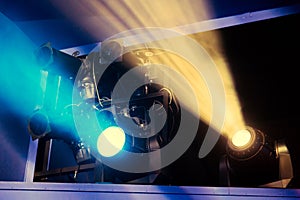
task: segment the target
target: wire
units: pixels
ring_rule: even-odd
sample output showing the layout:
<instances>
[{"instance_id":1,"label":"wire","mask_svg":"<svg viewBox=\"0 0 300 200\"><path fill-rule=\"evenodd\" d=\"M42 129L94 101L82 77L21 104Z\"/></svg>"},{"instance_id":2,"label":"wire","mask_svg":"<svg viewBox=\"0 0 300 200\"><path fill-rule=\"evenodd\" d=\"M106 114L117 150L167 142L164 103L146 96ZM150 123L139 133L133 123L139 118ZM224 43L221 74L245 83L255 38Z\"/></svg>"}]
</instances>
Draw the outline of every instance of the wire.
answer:
<instances>
[{"instance_id":1,"label":"wire","mask_svg":"<svg viewBox=\"0 0 300 200\"><path fill-rule=\"evenodd\" d=\"M173 94L171 90L165 87L164 87L159 90L160 92L164 90L166 90L169 94L170 97L169 104L171 104L174 98L173 99Z\"/></svg>"},{"instance_id":2,"label":"wire","mask_svg":"<svg viewBox=\"0 0 300 200\"><path fill-rule=\"evenodd\" d=\"M100 95L98 90L98 86L96 81L95 68L95 64L94 66L95 59L93 59L92 66L92 72L93 80L96 92L97 97L99 104L101 104L101 106L103 106L101 103L101 101Z\"/></svg>"}]
</instances>

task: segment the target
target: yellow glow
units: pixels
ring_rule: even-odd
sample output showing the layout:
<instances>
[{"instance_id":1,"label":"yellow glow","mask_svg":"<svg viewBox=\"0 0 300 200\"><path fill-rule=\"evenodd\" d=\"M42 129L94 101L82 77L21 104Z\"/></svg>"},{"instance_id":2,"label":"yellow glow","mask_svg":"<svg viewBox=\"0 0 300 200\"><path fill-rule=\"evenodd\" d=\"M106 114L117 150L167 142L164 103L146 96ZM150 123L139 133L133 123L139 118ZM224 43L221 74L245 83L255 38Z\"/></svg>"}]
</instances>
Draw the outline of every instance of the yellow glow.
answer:
<instances>
[{"instance_id":1,"label":"yellow glow","mask_svg":"<svg viewBox=\"0 0 300 200\"><path fill-rule=\"evenodd\" d=\"M185 77L191 85L196 95L199 107L198 111L194 109L192 101L193 96L190 94L185 92L186 88L179 83L174 82L174 87L179 88L182 93L181 95L184 96L184 101L179 103L196 116L200 115L201 120L202 120L214 128L220 133L229 136L239 130L245 127L243 116L242 116L240 103L236 92L233 80L230 73L229 68L226 62L226 57L224 52L217 32L207 32L205 33L200 33L189 36L194 39L205 49L216 65L218 71L223 83L223 88L219 88L221 91L210 91L207 84L206 80L214 80L220 77L202 77L191 64L179 56L171 53L159 54L159 56L149 58L150 63L154 63L163 64L172 68ZM219 94L225 93L225 107L226 111L224 117L222 112L218 110L214 111L214 114L219 115L215 118L225 121L221 130L211 122L213 109L223 105L212 105L211 93ZM193 48L189 48L188 44L186 44L185 50L187 54L196 56ZM202 65L206 65L205 60Z\"/></svg>"},{"instance_id":2,"label":"yellow glow","mask_svg":"<svg viewBox=\"0 0 300 200\"><path fill-rule=\"evenodd\" d=\"M111 126L113 127L109 127L106 129L98 136L97 145L98 152L103 156L106 157L110 157L115 155L121 151L125 143L125 134L122 128Z\"/></svg>"},{"instance_id":3,"label":"yellow glow","mask_svg":"<svg viewBox=\"0 0 300 200\"><path fill-rule=\"evenodd\" d=\"M247 145L251 140L251 134L249 130L243 129L245 130L241 130L235 133L231 139L233 145L237 147L243 147Z\"/></svg>"},{"instance_id":4,"label":"yellow glow","mask_svg":"<svg viewBox=\"0 0 300 200\"><path fill-rule=\"evenodd\" d=\"M99 1L95 0L87 1L71 1L62 5L60 0L52 0L51 3L61 10L62 14L72 20L97 40L102 39L117 33L132 29L146 27L157 27L172 28L178 26L194 23L200 21L210 19L210 11L204 2L196 0L174 0L170 1L150 0L103 0Z\"/></svg>"},{"instance_id":5,"label":"yellow glow","mask_svg":"<svg viewBox=\"0 0 300 200\"><path fill-rule=\"evenodd\" d=\"M113 35L121 32L138 28L151 27L172 28L210 19L212 15L210 7L201 1L195 0L175 0L171 1L135 0L119 0L112 1L108 0L100 1L73 1L69 4L63 4L58 0L53 0L52 3L60 9L64 15L73 20L87 32L97 40L109 37ZM232 79L226 59L226 52L223 51L221 39L217 31L210 31L191 35L190 37L196 40L205 49L215 62L219 73L222 79L225 91L213 91L214 93L225 92L226 104L226 113L224 118L221 112L216 111L219 119L225 118L224 123L222 128L215 127L218 132L228 136L245 126L238 97L236 93L234 83ZM199 110L195 110L191 104L191 96L185 93L185 102L179 102L197 116L200 114L202 120L213 127L215 126L211 122L213 108L211 98L211 92L208 88L205 80L212 79L216 77L201 77L193 68L190 64L174 55L169 54L160 58L153 58L151 62L164 64L171 66L184 76L188 80L196 94L199 106ZM191 47L187 53L196 56L193 49ZM181 87L181 90L184 95L185 88L175 83L177 87Z\"/></svg>"},{"instance_id":6,"label":"yellow glow","mask_svg":"<svg viewBox=\"0 0 300 200\"><path fill-rule=\"evenodd\" d=\"M203 47L213 59L216 65L223 82L226 101L226 109L224 125L222 130L217 130L221 133L229 137L238 130L240 130L245 127L244 119L241 111L241 107L238 96L236 92L234 80L232 78L230 71L230 67L227 62L226 57L226 53L223 48L221 39L217 31L210 31L208 32L195 34L190 36L194 39L203 46ZM207 121L211 116L207 112L206 117ZM207 98L206 99L207 101L211 101ZM214 78L212 77L205 77L208 78Z\"/></svg>"}]
</instances>

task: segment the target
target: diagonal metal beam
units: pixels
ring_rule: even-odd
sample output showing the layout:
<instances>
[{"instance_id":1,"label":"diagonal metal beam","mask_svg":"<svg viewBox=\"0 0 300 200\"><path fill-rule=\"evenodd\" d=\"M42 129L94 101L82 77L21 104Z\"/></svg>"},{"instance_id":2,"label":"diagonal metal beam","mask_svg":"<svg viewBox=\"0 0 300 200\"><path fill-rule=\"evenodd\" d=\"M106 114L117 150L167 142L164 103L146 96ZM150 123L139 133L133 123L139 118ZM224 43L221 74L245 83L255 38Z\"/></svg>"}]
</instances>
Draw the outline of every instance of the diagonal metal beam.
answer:
<instances>
[{"instance_id":1,"label":"diagonal metal beam","mask_svg":"<svg viewBox=\"0 0 300 200\"><path fill-rule=\"evenodd\" d=\"M278 8L263 10L261 11L249 12L237 15L226 17L212 19L180 26L178 26L171 29L186 35L198 33L213 30L244 24L259 21L280 17L295 14L300 13L300 3L295 5L282 7ZM92 51L95 47L101 43L101 42L94 43L85 45L62 49L59 50L71 55L75 52L79 50L79 55L86 55ZM139 41L142 43L144 41Z\"/></svg>"}]
</instances>

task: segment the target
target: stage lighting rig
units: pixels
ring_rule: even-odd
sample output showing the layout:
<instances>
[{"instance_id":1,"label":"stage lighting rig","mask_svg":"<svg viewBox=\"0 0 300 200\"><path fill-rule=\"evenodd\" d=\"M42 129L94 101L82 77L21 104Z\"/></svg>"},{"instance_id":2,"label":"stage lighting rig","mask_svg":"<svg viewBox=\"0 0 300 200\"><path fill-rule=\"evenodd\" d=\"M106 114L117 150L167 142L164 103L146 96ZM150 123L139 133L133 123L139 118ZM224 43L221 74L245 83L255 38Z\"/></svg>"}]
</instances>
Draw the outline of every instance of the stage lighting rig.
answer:
<instances>
[{"instance_id":1,"label":"stage lighting rig","mask_svg":"<svg viewBox=\"0 0 300 200\"><path fill-rule=\"evenodd\" d=\"M220 181L221 185L232 186L242 186L255 187L259 186L264 187L279 187L286 188L293 176L293 170L290 155L287 146L283 140L275 140L268 135L259 130L249 126L247 126L243 129L239 130L228 138L226 149L226 154L221 158L220 165Z\"/></svg>"},{"instance_id":2,"label":"stage lighting rig","mask_svg":"<svg viewBox=\"0 0 300 200\"><path fill-rule=\"evenodd\" d=\"M109 168L102 162L103 158L119 156L121 150L137 153L145 153L155 151L163 147L170 142L176 131L175 121L180 119L179 105L171 90L161 85L151 82L156 77L148 70L151 65L148 58L157 55L149 49L142 49L137 52L128 52L122 55L124 49L120 41L114 40L103 43L102 48L80 58L75 55L68 55L52 47L50 43L43 44L35 53L37 61L41 68L41 86L43 93L40 102L28 119L28 130L33 140L40 139L52 139L63 140L72 149L76 162L80 165L96 161L107 170L95 176L102 182L125 182L148 183L153 180L153 175L157 176L159 172L138 174L122 172ZM129 70L142 65L148 65L136 75L134 81L138 79L146 82L135 90L128 101L122 98L122 94L128 92L126 89L117 94L113 105L111 93L119 78ZM150 115L162 116L167 112L167 120L158 133L150 123L157 125L158 123L151 121ZM128 120L134 123L142 135L137 138L126 124ZM109 66L98 81L99 73L108 63ZM110 178L106 179L108 173L118 175L109 175ZM120 57L113 60L116 56Z\"/></svg>"},{"instance_id":3,"label":"stage lighting rig","mask_svg":"<svg viewBox=\"0 0 300 200\"><path fill-rule=\"evenodd\" d=\"M75 78L76 75L79 69L82 64L83 60L71 55L67 54L52 47L51 43L49 42L42 45L36 50L35 55L38 64L41 68L42 70L55 73L72 79Z\"/></svg>"},{"instance_id":4,"label":"stage lighting rig","mask_svg":"<svg viewBox=\"0 0 300 200\"><path fill-rule=\"evenodd\" d=\"M45 139L55 139L62 140L68 144L72 150L77 163L80 164L90 161L91 157L89 150L82 142L75 129L72 117L72 110L75 105L72 104L72 91L75 77L79 69L83 62L83 60L73 56L64 53L52 47L50 43L47 43L40 46L35 53L37 63L40 67L40 87L43 93L40 97L35 109L28 119L28 131L33 140L44 138Z\"/></svg>"}]
</instances>

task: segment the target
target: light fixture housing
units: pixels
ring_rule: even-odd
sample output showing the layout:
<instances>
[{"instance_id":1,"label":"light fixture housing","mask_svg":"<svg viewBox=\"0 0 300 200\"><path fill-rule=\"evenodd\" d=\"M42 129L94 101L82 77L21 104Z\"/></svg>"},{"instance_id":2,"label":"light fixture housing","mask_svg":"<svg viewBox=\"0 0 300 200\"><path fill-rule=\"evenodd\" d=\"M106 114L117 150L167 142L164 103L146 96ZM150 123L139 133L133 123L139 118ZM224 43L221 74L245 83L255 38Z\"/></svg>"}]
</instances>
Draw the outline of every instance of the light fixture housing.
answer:
<instances>
[{"instance_id":1,"label":"light fixture housing","mask_svg":"<svg viewBox=\"0 0 300 200\"><path fill-rule=\"evenodd\" d=\"M226 150L229 157L234 160L247 160L251 159L261 153L265 154L265 153L269 154L271 152L264 152L264 149L269 150L273 149L274 144L269 137L265 135L262 131L253 128L249 126L246 126L245 128L238 131L230 137L228 141ZM273 154L275 151L271 153Z\"/></svg>"},{"instance_id":2,"label":"light fixture housing","mask_svg":"<svg viewBox=\"0 0 300 200\"><path fill-rule=\"evenodd\" d=\"M33 140L35 140L44 137L49 133L51 132L50 123L48 115L45 113L40 109L36 109L31 115L28 120L27 127L27 129L29 133Z\"/></svg>"},{"instance_id":3,"label":"light fixture housing","mask_svg":"<svg viewBox=\"0 0 300 200\"><path fill-rule=\"evenodd\" d=\"M276 140L259 130L249 126L247 126L243 129L238 131L228 138L226 149L226 154L221 158L219 167L220 171L220 184L224 186L236 186L255 187L259 186L264 187L275 187L286 188L293 175L293 171L292 164L289 153L284 141L280 140Z\"/></svg>"}]
</instances>

